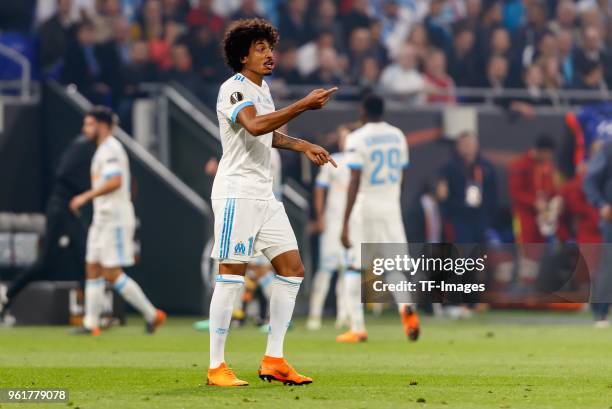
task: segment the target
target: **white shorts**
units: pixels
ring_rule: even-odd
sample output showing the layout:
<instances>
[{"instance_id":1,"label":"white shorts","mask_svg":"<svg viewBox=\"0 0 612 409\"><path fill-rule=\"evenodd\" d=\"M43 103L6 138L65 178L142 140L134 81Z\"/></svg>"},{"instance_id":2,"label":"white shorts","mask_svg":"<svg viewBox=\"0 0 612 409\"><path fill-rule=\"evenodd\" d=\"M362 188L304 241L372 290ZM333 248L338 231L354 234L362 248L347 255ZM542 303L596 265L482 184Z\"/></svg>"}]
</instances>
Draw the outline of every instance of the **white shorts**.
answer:
<instances>
[{"instance_id":1,"label":"white shorts","mask_svg":"<svg viewBox=\"0 0 612 409\"><path fill-rule=\"evenodd\" d=\"M328 228L326 226L326 230L321 234L319 242L319 258L318 271L322 271L330 273L344 269L346 267L347 259L347 250L343 247L340 236L341 236L341 228L332 227Z\"/></svg>"},{"instance_id":2,"label":"white shorts","mask_svg":"<svg viewBox=\"0 0 612 409\"><path fill-rule=\"evenodd\" d=\"M253 257L262 254L270 261L277 256L285 252L297 249L297 241L282 203L275 199L265 200L247 199L241 198L229 199L215 199L211 200L214 217L214 231L215 241L211 256L222 263L241 262L247 263L252 261Z\"/></svg>"},{"instance_id":3,"label":"white shorts","mask_svg":"<svg viewBox=\"0 0 612 409\"><path fill-rule=\"evenodd\" d=\"M348 265L353 268L358 269L362 269L361 250L361 243L406 243L406 237L403 223L401 218L393 217L366 217L359 221L352 221L349 230L350 239L352 246L348 252Z\"/></svg>"},{"instance_id":4,"label":"white shorts","mask_svg":"<svg viewBox=\"0 0 612 409\"><path fill-rule=\"evenodd\" d=\"M107 268L122 267L128 267L134 265L134 225L92 224L88 230L86 259L87 263L97 263Z\"/></svg>"}]
</instances>

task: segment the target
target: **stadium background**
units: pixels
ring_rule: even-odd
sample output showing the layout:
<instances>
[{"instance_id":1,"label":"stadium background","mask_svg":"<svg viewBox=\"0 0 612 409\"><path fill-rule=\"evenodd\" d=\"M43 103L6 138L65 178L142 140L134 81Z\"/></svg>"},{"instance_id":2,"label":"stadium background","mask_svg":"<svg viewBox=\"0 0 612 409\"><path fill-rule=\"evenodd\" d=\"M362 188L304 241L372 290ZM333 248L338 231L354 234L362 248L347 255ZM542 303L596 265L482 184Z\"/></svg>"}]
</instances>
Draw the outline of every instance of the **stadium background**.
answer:
<instances>
[{"instance_id":1,"label":"stadium background","mask_svg":"<svg viewBox=\"0 0 612 409\"><path fill-rule=\"evenodd\" d=\"M586 158L576 156L576 128L567 125L591 112L596 124L582 123L587 141L608 137L611 117L605 108L612 71L609 50L612 30L610 5L607 1L467 0L330 1L280 0L272 1L93 0L29 1L0 4L0 84L2 89L0 131L0 210L3 214L2 279L8 279L34 256L35 250L16 239L26 229L19 216L43 212L59 156L70 140L79 134L82 115L91 103L111 105L120 115L122 131L118 134L130 154L135 180L135 203L140 222L141 261L131 272L154 302L171 313L206 313L208 299L202 273L202 249L210 241L212 220L208 200L212 178L205 173L206 162L221 155L214 105L219 84L230 74L223 65L218 46L224 27L236 18L260 15L278 24L281 34L275 74L269 81L278 107L317 86L338 85L342 88L333 102L323 110L304 115L288 125L291 134L312 139L335 151L339 126L356 121L358 99L370 89L381 93L388 102L388 120L405 131L411 147L412 166L407 184L406 210L452 155L453 139L465 129L478 133L483 155L496 164L498 204L492 224L504 241L513 241L511 206L506 171L510 162L528 150L539 135L546 134L557 140L556 165L560 181L572 178L577 163ZM283 153L284 199L299 239L308 272L316 267L316 235L310 234L311 194L316 170L295 155ZM59 261L52 280L77 280L82 272ZM305 312L307 284L298 310ZM594 104L604 104L600 110L593 110Z\"/></svg>"}]
</instances>

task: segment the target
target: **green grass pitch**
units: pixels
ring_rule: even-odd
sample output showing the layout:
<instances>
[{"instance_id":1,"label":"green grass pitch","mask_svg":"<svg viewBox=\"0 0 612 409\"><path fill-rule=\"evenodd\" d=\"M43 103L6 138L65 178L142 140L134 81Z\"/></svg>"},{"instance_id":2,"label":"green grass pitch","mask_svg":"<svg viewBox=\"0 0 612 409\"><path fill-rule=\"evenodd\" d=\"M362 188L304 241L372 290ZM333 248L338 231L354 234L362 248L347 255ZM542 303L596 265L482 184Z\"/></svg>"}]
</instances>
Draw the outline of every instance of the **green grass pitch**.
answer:
<instances>
[{"instance_id":1,"label":"green grass pitch","mask_svg":"<svg viewBox=\"0 0 612 409\"><path fill-rule=\"evenodd\" d=\"M174 318L154 336L144 336L140 319L132 318L128 327L114 328L97 338L68 336L66 328L29 327L0 330L0 387L38 388L61 387L70 390L70 403L28 404L0 403L0 409L21 408L123 409L128 408L392 408L612 408L612 330L593 329L587 314L509 313L483 313L471 321L424 319L422 338L416 343L407 342L400 328L399 319L392 314L376 319L368 317L369 342L356 345L341 345L334 342L336 332L329 322L321 332L307 332L301 319L286 338L285 356L300 371L315 378L312 385L295 388L258 380L257 370L266 342L265 336L252 326L231 331L225 357L240 377L249 381L251 386L240 388L218 388L203 386L208 356L208 334L194 331L188 318Z\"/></svg>"}]
</instances>

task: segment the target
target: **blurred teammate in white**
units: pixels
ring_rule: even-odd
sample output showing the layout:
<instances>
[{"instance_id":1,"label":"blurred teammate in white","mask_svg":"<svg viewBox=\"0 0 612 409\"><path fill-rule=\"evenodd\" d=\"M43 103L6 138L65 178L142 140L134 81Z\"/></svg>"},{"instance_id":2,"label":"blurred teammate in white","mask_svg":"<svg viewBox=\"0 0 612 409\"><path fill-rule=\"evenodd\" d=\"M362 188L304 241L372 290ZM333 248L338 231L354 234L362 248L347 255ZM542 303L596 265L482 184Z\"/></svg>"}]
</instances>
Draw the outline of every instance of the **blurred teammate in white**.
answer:
<instances>
[{"instance_id":1,"label":"blurred teammate in white","mask_svg":"<svg viewBox=\"0 0 612 409\"><path fill-rule=\"evenodd\" d=\"M350 175L346 155L344 151L346 139L349 129L345 127L340 127L338 144L340 151L331 155L339 166L336 170L329 167L323 167L317 175L314 192L315 222L315 228L317 232L321 233L319 241L319 256L318 269L314 276L310 299L309 316L306 325L309 330L320 330L323 308L333 274L337 272L336 292L337 310L336 327L340 328L348 323L348 319L343 286L343 277L347 259L347 251L342 244L341 239L342 223L346 202Z\"/></svg>"},{"instance_id":2,"label":"blurred teammate in white","mask_svg":"<svg viewBox=\"0 0 612 409\"><path fill-rule=\"evenodd\" d=\"M312 379L298 373L284 359L283 348L284 338L292 317L295 302L304 274L304 268L297 246L297 242L282 203L274 198L271 168L271 147L304 153L318 167L334 161L326 150L312 143L291 137L279 131L280 127L307 110L323 108L337 88L315 90L303 99L276 111L265 77L272 74L274 63L273 50L278 40L278 30L266 21L259 19L237 20L227 28L222 43L225 61L235 74L221 85L217 102L217 111L223 152L212 188L211 199L214 216L214 230L215 242L211 256L219 260L219 272L210 305L210 361L207 379L207 385L226 386L245 386L247 382L239 379L225 363L224 350L235 300L244 284L244 275L251 259L261 253L271 262L276 272L270 288L270 325L266 350L258 371L260 379L298 385L311 383Z\"/></svg>"},{"instance_id":3,"label":"blurred teammate in white","mask_svg":"<svg viewBox=\"0 0 612 409\"><path fill-rule=\"evenodd\" d=\"M384 101L376 95L369 95L362 101L361 110L363 126L350 134L347 139L346 148L348 163L351 173L345 213L343 218L342 243L349 250L349 265L344 278L348 309L350 318L350 330L338 336L336 341L353 343L367 340L361 295L361 243L406 243L406 238L400 202L402 186L409 160L407 141L402 131L382 120L384 112ZM399 299L400 294L394 293L405 332L410 340L418 339L420 329L418 317L414 306ZM399 272L386 272L385 281L399 281L402 277Z\"/></svg>"},{"instance_id":4,"label":"blurred teammate in white","mask_svg":"<svg viewBox=\"0 0 612 409\"><path fill-rule=\"evenodd\" d=\"M147 333L152 333L166 320L166 314L152 305L138 284L122 270L134 264L134 239L135 219L130 190L130 173L128 157L122 145L112 134L114 123L114 114L107 107L95 107L84 118L83 131L86 137L95 139L97 146L91 165L91 189L76 196L70 202L71 210L76 213L88 202L93 201L93 220L88 232L86 256L85 309L84 326L73 333L99 335L99 320L104 298L105 280L108 280L122 297L144 316L146 323L145 328Z\"/></svg>"}]
</instances>

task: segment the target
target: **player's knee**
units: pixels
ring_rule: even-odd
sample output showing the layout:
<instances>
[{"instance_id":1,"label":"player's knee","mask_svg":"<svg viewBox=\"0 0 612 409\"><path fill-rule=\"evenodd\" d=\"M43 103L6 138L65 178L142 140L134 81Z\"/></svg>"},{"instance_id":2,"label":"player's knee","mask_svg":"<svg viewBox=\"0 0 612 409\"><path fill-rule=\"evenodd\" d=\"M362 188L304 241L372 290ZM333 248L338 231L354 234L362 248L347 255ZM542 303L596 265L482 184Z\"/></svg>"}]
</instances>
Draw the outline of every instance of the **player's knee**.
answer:
<instances>
[{"instance_id":1,"label":"player's knee","mask_svg":"<svg viewBox=\"0 0 612 409\"><path fill-rule=\"evenodd\" d=\"M288 266L283 275L290 277L304 277L305 269L304 270L304 265L300 262Z\"/></svg>"},{"instance_id":2,"label":"player's knee","mask_svg":"<svg viewBox=\"0 0 612 409\"><path fill-rule=\"evenodd\" d=\"M103 270L103 274L107 281L108 281L112 284L114 284L119 277L120 277L123 272L124 271L120 268L106 268Z\"/></svg>"}]
</instances>

